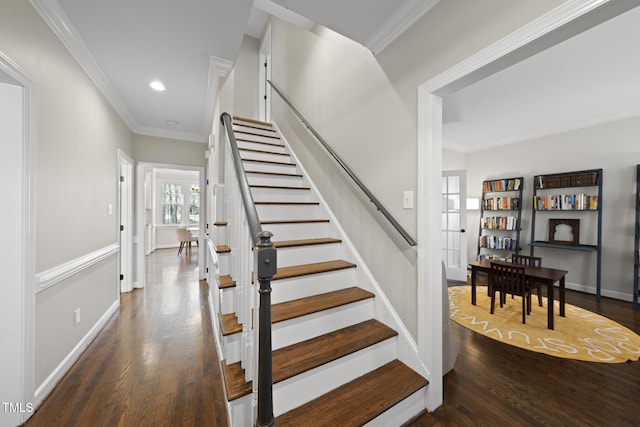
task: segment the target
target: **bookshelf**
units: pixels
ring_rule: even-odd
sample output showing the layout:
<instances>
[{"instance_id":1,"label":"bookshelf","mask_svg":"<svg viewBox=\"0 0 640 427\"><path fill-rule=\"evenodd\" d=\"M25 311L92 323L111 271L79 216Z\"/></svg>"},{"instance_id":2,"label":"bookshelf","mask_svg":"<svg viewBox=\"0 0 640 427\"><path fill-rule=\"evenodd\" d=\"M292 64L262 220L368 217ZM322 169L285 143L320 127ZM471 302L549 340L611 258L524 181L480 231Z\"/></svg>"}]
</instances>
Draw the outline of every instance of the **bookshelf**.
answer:
<instances>
[{"instance_id":1,"label":"bookshelf","mask_svg":"<svg viewBox=\"0 0 640 427\"><path fill-rule=\"evenodd\" d=\"M599 302L601 291L601 254L602 232L602 168L578 171L538 175L534 176L531 226L530 255L534 255L535 248L539 247L587 252L596 254L596 295ZM580 235L580 225L589 232L590 236ZM546 231L544 240L540 238L541 230Z\"/></svg>"},{"instance_id":2,"label":"bookshelf","mask_svg":"<svg viewBox=\"0 0 640 427\"><path fill-rule=\"evenodd\" d=\"M640 254L640 165L637 165L636 170L636 185L635 204L636 208L635 223L635 237L634 260L634 271L633 294L633 307L635 311L640 309L638 302L639 296L639 284Z\"/></svg>"},{"instance_id":3,"label":"bookshelf","mask_svg":"<svg viewBox=\"0 0 640 427\"><path fill-rule=\"evenodd\" d=\"M524 181L522 176L513 178L499 179L483 181L478 238L477 258L490 257L506 258L512 252L518 253L520 249L520 244L522 193Z\"/></svg>"}]
</instances>

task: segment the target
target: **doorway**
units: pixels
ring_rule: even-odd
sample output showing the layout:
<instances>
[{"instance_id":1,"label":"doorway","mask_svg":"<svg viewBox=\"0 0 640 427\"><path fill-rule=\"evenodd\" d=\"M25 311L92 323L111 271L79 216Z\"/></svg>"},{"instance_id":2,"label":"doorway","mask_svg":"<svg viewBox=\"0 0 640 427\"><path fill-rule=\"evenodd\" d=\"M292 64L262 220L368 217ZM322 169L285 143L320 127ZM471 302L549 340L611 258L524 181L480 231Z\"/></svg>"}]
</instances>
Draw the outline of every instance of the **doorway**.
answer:
<instances>
[{"instance_id":1,"label":"doorway","mask_svg":"<svg viewBox=\"0 0 640 427\"><path fill-rule=\"evenodd\" d=\"M259 119L266 122L270 122L271 118L271 88L269 82L271 79L271 24L269 24L261 43L259 54L259 98L258 102L259 108Z\"/></svg>"},{"instance_id":2,"label":"doorway","mask_svg":"<svg viewBox=\"0 0 640 427\"><path fill-rule=\"evenodd\" d=\"M442 176L442 258L445 264L447 278L456 281L466 281L467 263L467 254L466 221L467 217L466 210L466 171L462 170L456 170L454 171L443 171Z\"/></svg>"},{"instance_id":3,"label":"doorway","mask_svg":"<svg viewBox=\"0 0 640 427\"><path fill-rule=\"evenodd\" d=\"M120 209L119 213L120 235L120 257L119 261L120 271L120 292L128 292L132 290L134 281L133 270L133 230L134 226L133 215L133 159L120 150L118 150L119 166L119 202Z\"/></svg>"}]
</instances>

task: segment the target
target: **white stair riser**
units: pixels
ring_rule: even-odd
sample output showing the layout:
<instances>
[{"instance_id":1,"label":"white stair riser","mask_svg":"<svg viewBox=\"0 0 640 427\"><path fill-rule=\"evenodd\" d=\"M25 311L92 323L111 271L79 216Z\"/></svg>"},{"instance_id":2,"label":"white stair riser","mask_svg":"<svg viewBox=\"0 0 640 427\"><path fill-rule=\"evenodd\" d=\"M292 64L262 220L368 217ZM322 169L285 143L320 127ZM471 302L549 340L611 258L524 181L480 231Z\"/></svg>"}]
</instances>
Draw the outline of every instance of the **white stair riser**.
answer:
<instances>
[{"instance_id":1,"label":"white stair riser","mask_svg":"<svg viewBox=\"0 0 640 427\"><path fill-rule=\"evenodd\" d=\"M278 323L272 324L272 347L274 350L349 326L371 319L373 316L373 303L372 298L365 300L356 302L342 306Z\"/></svg>"},{"instance_id":2,"label":"white stair riser","mask_svg":"<svg viewBox=\"0 0 640 427\"><path fill-rule=\"evenodd\" d=\"M215 235L213 240L215 245L222 245L227 244L228 240L227 239L227 227L225 226L214 226L213 230L214 230Z\"/></svg>"},{"instance_id":3,"label":"white stair riser","mask_svg":"<svg viewBox=\"0 0 640 427\"><path fill-rule=\"evenodd\" d=\"M222 357L223 357L227 364L231 364L241 360L242 352L242 341L241 343L242 332L226 336L223 336L222 341L223 353Z\"/></svg>"},{"instance_id":4,"label":"white stair riser","mask_svg":"<svg viewBox=\"0 0 640 427\"><path fill-rule=\"evenodd\" d=\"M307 186L305 181L302 177L294 176L271 175L261 174L254 174L248 173L248 181L250 185L284 186L303 187Z\"/></svg>"},{"instance_id":5,"label":"white stair riser","mask_svg":"<svg viewBox=\"0 0 640 427\"><path fill-rule=\"evenodd\" d=\"M277 164L273 164L249 161L243 161L243 165L246 170L257 170L266 172L285 173L291 174L292 173L296 173L296 166L292 164L291 165L287 164L283 165Z\"/></svg>"},{"instance_id":6,"label":"white stair riser","mask_svg":"<svg viewBox=\"0 0 640 427\"><path fill-rule=\"evenodd\" d=\"M231 419L229 421L231 427L241 426L253 426L255 419L253 419L252 400L253 395L249 394L240 398L227 403Z\"/></svg>"},{"instance_id":7,"label":"white stair riser","mask_svg":"<svg viewBox=\"0 0 640 427\"><path fill-rule=\"evenodd\" d=\"M324 222L320 223L288 224L266 224L262 225L263 230L269 231L274 234L272 240L291 240L315 238L326 237L328 232L329 224Z\"/></svg>"},{"instance_id":8,"label":"white stair riser","mask_svg":"<svg viewBox=\"0 0 640 427\"><path fill-rule=\"evenodd\" d=\"M263 124L244 121L242 120L234 119L232 124L234 131L241 131L250 132L254 131L266 134L276 135L275 134L273 126Z\"/></svg>"},{"instance_id":9,"label":"white stair riser","mask_svg":"<svg viewBox=\"0 0 640 427\"><path fill-rule=\"evenodd\" d=\"M341 259L344 252L341 243L333 243L329 244L323 244L286 248L279 248L277 251L277 262L279 267L284 267L304 264L321 262L336 259Z\"/></svg>"},{"instance_id":10,"label":"white stair riser","mask_svg":"<svg viewBox=\"0 0 640 427\"><path fill-rule=\"evenodd\" d=\"M271 282L272 288L272 295L271 300L273 304L314 295L342 289L358 285L354 281L354 268L341 270L286 279L275 280Z\"/></svg>"},{"instance_id":11,"label":"white stair riser","mask_svg":"<svg viewBox=\"0 0 640 427\"><path fill-rule=\"evenodd\" d=\"M298 219L320 218L320 210L318 205L312 204L314 205L306 204L302 205L290 204L278 204L262 205L260 204L256 206L260 220Z\"/></svg>"},{"instance_id":12,"label":"white stair riser","mask_svg":"<svg viewBox=\"0 0 640 427\"><path fill-rule=\"evenodd\" d=\"M220 313L236 313L236 299L235 295L236 289L235 287L220 289L219 295L220 297Z\"/></svg>"},{"instance_id":13,"label":"white stair riser","mask_svg":"<svg viewBox=\"0 0 640 427\"><path fill-rule=\"evenodd\" d=\"M230 270L229 269L230 253L219 253L218 256L218 270L220 275L228 275Z\"/></svg>"},{"instance_id":14,"label":"white stair riser","mask_svg":"<svg viewBox=\"0 0 640 427\"><path fill-rule=\"evenodd\" d=\"M286 153L286 148L281 145L273 145L270 143L267 144L247 141L242 140L238 140L238 149L246 149L268 151L283 153Z\"/></svg>"},{"instance_id":15,"label":"white stair riser","mask_svg":"<svg viewBox=\"0 0 640 427\"><path fill-rule=\"evenodd\" d=\"M316 368L294 377L273 385L274 399L274 414L277 416L318 397L387 363L396 358L395 344L396 338L391 338L375 345Z\"/></svg>"},{"instance_id":16,"label":"white stair riser","mask_svg":"<svg viewBox=\"0 0 640 427\"><path fill-rule=\"evenodd\" d=\"M258 152L252 151L240 150L241 158L244 159L261 160L273 162L286 163L291 163L291 158L287 155L267 153L268 152ZM264 151L271 151L266 146Z\"/></svg>"},{"instance_id":17,"label":"white stair riser","mask_svg":"<svg viewBox=\"0 0 640 427\"><path fill-rule=\"evenodd\" d=\"M280 144L281 142L279 138L272 138L265 136L251 134L250 132L246 132L244 131L237 132L235 136L237 140L238 139L253 141L272 143Z\"/></svg>"},{"instance_id":18,"label":"white stair riser","mask_svg":"<svg viewBox=\"0 0 640 427\"><path fill-rule=\"evenodd\" d=\"M281 201L314 201L311 197L311 192L307 189L289 189L273 188L251 187L252 196L255 202L266 202L274 200Z\"/></svg>"}]
</instances>

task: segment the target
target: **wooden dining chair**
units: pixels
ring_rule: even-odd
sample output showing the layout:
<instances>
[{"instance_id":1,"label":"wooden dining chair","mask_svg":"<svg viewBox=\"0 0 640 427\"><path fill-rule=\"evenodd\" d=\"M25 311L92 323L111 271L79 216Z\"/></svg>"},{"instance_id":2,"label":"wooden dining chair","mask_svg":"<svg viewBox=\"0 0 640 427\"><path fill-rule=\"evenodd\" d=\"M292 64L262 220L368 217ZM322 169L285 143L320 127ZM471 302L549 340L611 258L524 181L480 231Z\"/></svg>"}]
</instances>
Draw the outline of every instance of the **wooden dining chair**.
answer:
<instances>
[{"instance_id":1,"label":"wooden dining chair","mask_svg":"<svg viewBox=\"0 0 640 427\"><path fill-rule=\"evenodd\" d=\"M489 277L491 284L491 306L490 313L494 315L495 303L495 293L499 291L500 305L501 308L506 302L506 295L509 294L522 296L522 323L526 324L526 315L530 314L531 310L531 288L526 280L525 271L525 266L515 265L511 263L501 262L491 262L491 269Z\"/></svg>"},{"instance_id":2,"label":"wooden dining chair","mask_svg":"<svg viewBox=\"0 0 640 427\"><path fill-rule=\"evenodd\" d=\"M537 257L518 254L511 254L512 264L520 265L524 265L540 267L542 266L542 257ZM541 284L538 282L534 282L529 284L534 290L535 288L538 298L539 307L543 307Z\"/></svg>"}]
</instances>

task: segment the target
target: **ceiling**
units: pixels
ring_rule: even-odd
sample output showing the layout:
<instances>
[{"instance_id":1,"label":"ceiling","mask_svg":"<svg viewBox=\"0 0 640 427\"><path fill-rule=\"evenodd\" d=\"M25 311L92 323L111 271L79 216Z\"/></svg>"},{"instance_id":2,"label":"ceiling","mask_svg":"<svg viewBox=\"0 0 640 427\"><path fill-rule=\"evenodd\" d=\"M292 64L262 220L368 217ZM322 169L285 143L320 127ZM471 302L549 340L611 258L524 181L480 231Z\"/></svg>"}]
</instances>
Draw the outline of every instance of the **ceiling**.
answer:
<instances>
[{"instance_id":1,"label":"ceiling","mask_svg":"<svg viewBox=\"0 0 640 427\"><path fill-rule=\"evenodd\" d=\"M634 116L640 116L640 6L626 12L463 89L444 98L443 125L443 147L462 152L471 152Z\"/></svg>"},{"instance_id":2,"label":"ceiling","mask_svg":"<svg viewBox=\"0 0 640 427\"><path fill-rule=\"evenodd\" d=\"M269 14L298 26L309 29L317 23L342 33L378 53L440 0L326 0L319 2L312 0L191 0L187 2L171 0L29 0L88 74L134 133L206 143L210 131L218 80L224 78L232 68L245 33L260 39ZM154 92L148 84L155 79L161 80L167 89L163 92Z\"/></svg>"}]
</instances>

